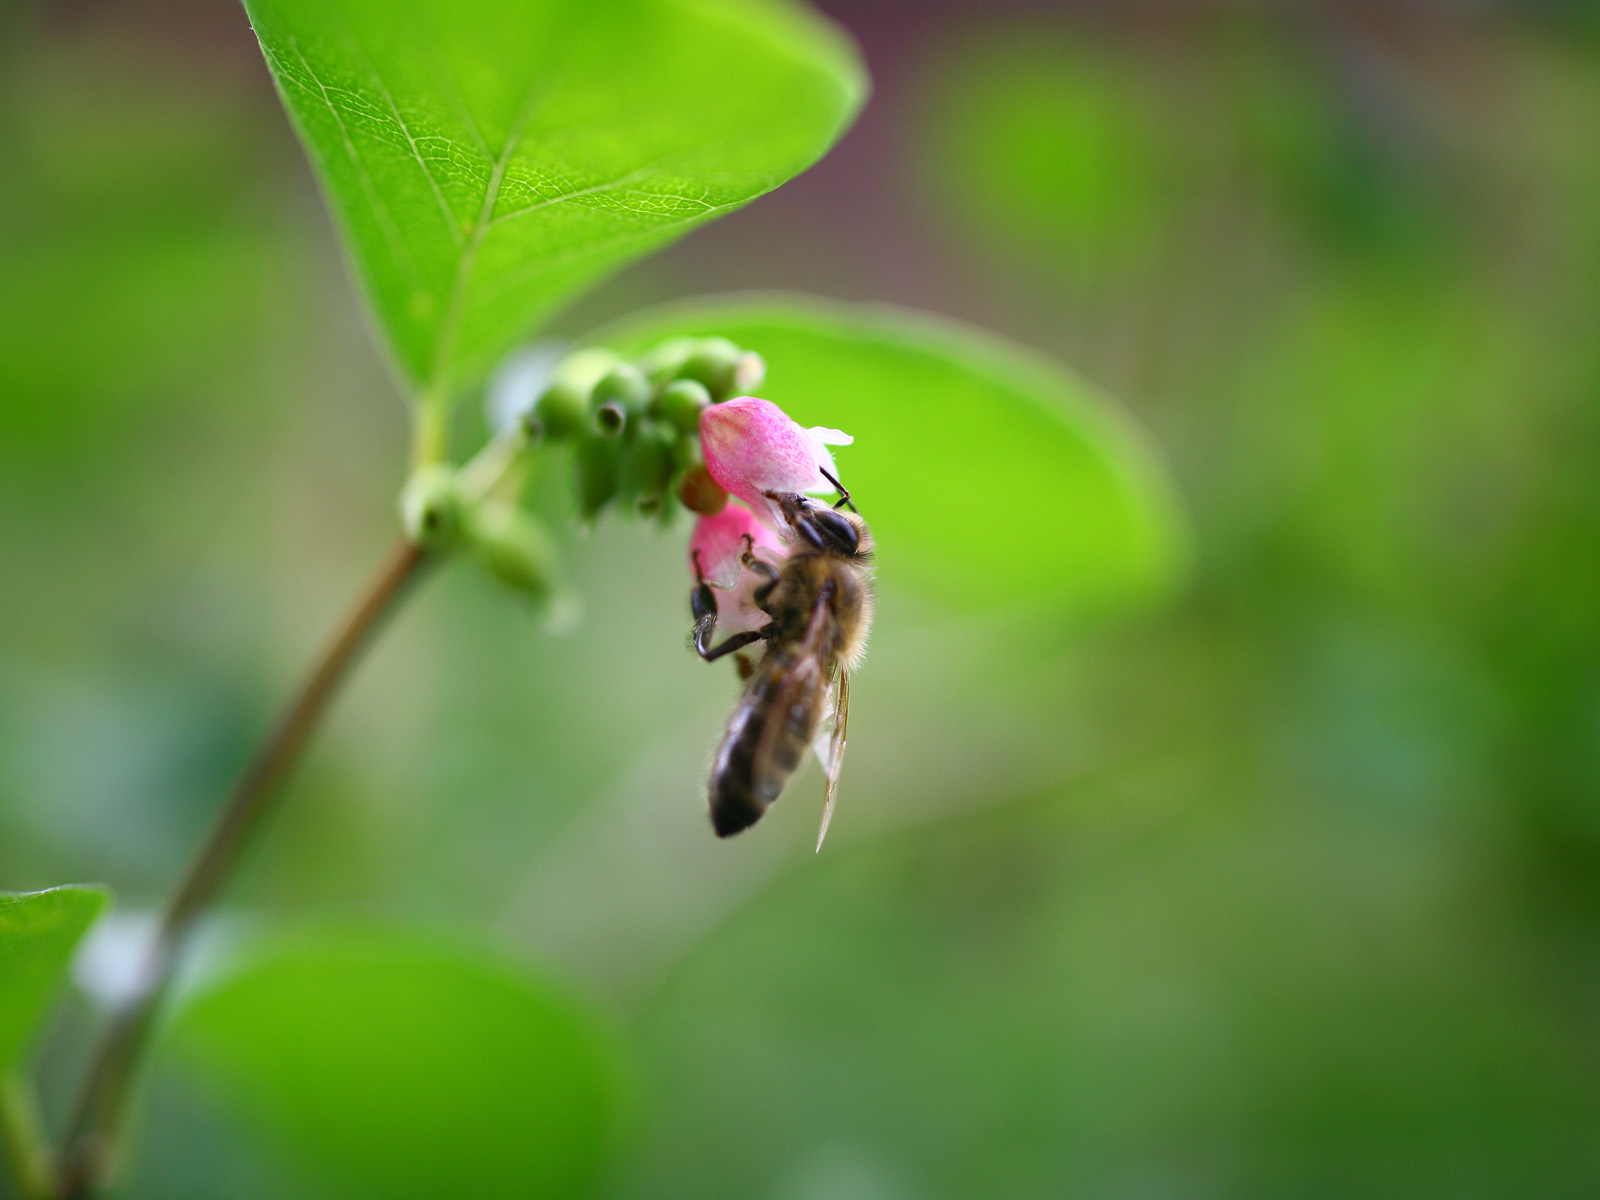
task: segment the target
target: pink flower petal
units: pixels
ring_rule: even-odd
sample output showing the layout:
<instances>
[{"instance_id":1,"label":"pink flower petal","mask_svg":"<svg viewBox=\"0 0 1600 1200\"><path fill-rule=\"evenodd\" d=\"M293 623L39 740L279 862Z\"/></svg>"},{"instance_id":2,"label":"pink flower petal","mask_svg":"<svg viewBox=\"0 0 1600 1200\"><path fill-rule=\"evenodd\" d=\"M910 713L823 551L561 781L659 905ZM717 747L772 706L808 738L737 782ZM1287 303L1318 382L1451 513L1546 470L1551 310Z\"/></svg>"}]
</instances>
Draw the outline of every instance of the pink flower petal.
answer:
<instances>
[{"instance_id":1,"label":"pink flower petal","mask_svg":"<svg viewBox=\"0 0 1600 1200\"><path fill-rule=\"evenodd\" d=\"M695 574L697 558L700 574L713 588L727 590L737 589L745 572L741 563L747 535L760 556L774 560L781 559L785 552L776 534L759 522L750 510L730 502L721 512L697 519L689 544L689 563L691 575Z\"/></svg>"},{"instance_id":2,"label":"pink flower petal","mask_svg":"<svg viewBox=\"0 0 1600 1200\"><path fill-rule=\"evenodd\" d=\"M772 618L755 604L753 593L762 581L750 571L744 571L739 586L733 590L713 589L718 609L717 641L721 640L724 636L761 628L770 622Z\"/></svg>"},{"instance_id":3,"label":"pink flower petal","mask_svg":"<svg viewBox=\"0 0 1600 1200\"><path fill-rule=\"evenodd\" d=\"M700 417L701 440L707 469L719 485L751 506L762 519L778 528L782 522L765 496L765 492L822 492L832 487L822 475L823 469L838 477L825 443L847 444L849 436L830 429L807 430L799 426L774 403L754 397L740 397L705 408Z\"/></svg>"}]
</instances>

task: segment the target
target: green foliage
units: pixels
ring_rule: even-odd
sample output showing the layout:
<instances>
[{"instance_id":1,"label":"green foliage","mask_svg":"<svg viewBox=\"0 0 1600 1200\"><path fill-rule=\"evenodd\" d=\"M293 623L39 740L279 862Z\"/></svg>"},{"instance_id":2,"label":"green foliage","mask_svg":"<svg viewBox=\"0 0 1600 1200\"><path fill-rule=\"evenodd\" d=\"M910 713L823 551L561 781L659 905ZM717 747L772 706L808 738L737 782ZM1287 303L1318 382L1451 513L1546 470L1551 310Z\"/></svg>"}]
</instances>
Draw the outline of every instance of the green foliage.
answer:
<instances>
[{"instance_id":1,"label":"green foliage","mask_svg":"<svg viewBox=\"0 0 1600 1200\"><path fill-rule=\"evenodd\" d=\"M771 375L759 391L803 424L842 428L857 441L838 453L839 470L877 534L884 580L913 587L963 609L979 609L1038 598L1088 609L1146 599L1170 586L1180 557L1181 540L1168 484L1155 458L1120 412L1092 387L1063 368L1004 340L945 319L887 307L841 305L788 296L757 296L698 302L644 314L599 337L629 352L671 335L718 332L766 357Z\"/></svg>"},{"instance_id":2,"label":"green foliage","mask_svg":"<svg viewBox=\"0 0 1600 1200\"><path fill-rule=\"evenodd\" d=\"M225 1092L300 1158L354 1195L393 1198L459 1195L569 1197L589 1193L611 1146L621 1105L620 1082L610 1042L592 1018L550 988L496 957L410 935L370 931L326 934L277 945L202 994L182 1014L175 1032L180 1047Z\"/></svg>"},{"instance_id":3,"label":"green foliage","mask_svg":"<svg viewBox=\"0 0 1600 1200\"><path fill-rule=\"evenodd\" d=\"M661 1126L633 1200L688 1196L911 1196L950 1200L1069 1196L1585 1196L1595 1189L1593 1053L1562 1053L1573 1037L1538 954L1512 968L1506 930L1448 905L1405 904L1440 861L1435 833L1352 835L1351 822L1247 809L1156 823L1128 806L1192 800L1093 787L914 829L865 847L842 848L775 886L715 933L667 983L637 1027L658 1086ZM822 1185L843 1161L883 1184L869 1191ZM719 1113L749 1113L738 1140L718 1136Z\"/></svg>"},{"instance_id":4,"label":"green foliage","mask_svg":"<svg viewBox=\"0 0 1600 1200\"><path fill-rule=\"evenodd\" d=\"M202 72L176 72L153 58L89 36L47 42L0 33L0 155L6 178L0 214L0 400L6 419L0 454L8 481L23 472L48 483L47 456L90 456L100 449L122 470L127 430L159 412L168 417L184 389L219 375L237 379L240 346L261 296L267 264L286 256L266 238L255 207L240 198L262 169L274 170L269 123L242 103L248 89L217 85Z\"/></svg>"},{"instance_id":5,"label":"green foliage","mask_svg":"<svg viewBox=\"0 0 1600 1200\"><path fill-rule=\"evenodd\" d=\"M247 0L246 6L269 64L321 178L393 355L410 382L437 400L474 381L542 315L586 283L777 186L822 155L863 98L864 78L843 37L809 13L774 0L614 0L582 6L547 0L340 0Z\"/></svg>"},{"instance_id":6,"label":"green foliage","mask_svg":"<svg viewBox=\"0 0 1600 1200\"><path fill-rule=\"evenodd\" d=\"M63 980L74 949L105 904L108 895L103 889L69 886L32 893L0 893L0 1076L17 1064L27 1048L30 1037Z\"/></svg>"},{"instance_id":7,"label":"green foliage","mask_svg":"<svg viewBox=\"0 0 1600 1200\"><path fill-rule=\"evenodd\" d=\"M1057 271L1066 263L1079 283L1084 272L1121 270L1149 258L1164 242L1179 200L1186 166L1175 130L1157 108L1162 68L1143 63L1109 37L1003 34L962 48L935 71L929 96L939 111L924 136L929 196L966 222L972 233L1022 267Z\"/></svg>"}]
</instances>

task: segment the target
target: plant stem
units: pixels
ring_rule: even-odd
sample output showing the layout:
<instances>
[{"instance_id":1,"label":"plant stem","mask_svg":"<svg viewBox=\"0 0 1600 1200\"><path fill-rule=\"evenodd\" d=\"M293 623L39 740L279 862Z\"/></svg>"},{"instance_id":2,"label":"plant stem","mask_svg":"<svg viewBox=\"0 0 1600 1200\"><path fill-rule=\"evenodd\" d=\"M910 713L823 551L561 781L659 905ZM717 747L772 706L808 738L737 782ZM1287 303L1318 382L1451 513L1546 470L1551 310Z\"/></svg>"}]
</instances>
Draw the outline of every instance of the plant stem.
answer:
<instances>
[{"instance_id":1,"label":"plant stem","mask_svg":"<svg viewBox=\"0 0 1600 1200\"><path fill-rule=\"evenodd\" d=\"M34 1097L21 1076L15 1073L0 1074L0 1127L15 1168L15 1177L26 1200L48 1200L56 1194L54 1167L45 1140Z\"/></svg>"},{"instance_id":2,"label":"plant stem","mask_svg":"<svg viewBox=\"0 0 1600 1200\"><path fill-rule=\"evenodd\" d=\"M429 393L417 399L413 415L412 438L412 469L448 460L450 407Z\"/></svg>"},{"instance_id":3,"label":"plant stem","mask_svg":"<svg viewBox=\"0 0 1600 1200\"><path fill-rule=\"evenodd\" d=\"M220 889L293 762L327 710L328 704L362 649L426 560L423 549L401 538L335 634L304 683L248 765L167 906L140 975L128 997L114 1013L87 1067L66 1131L56 1194L62 1200L78 1200L99 1186L111 1158L142 1051L189 934Z\"/></svg>"}]
</instances>

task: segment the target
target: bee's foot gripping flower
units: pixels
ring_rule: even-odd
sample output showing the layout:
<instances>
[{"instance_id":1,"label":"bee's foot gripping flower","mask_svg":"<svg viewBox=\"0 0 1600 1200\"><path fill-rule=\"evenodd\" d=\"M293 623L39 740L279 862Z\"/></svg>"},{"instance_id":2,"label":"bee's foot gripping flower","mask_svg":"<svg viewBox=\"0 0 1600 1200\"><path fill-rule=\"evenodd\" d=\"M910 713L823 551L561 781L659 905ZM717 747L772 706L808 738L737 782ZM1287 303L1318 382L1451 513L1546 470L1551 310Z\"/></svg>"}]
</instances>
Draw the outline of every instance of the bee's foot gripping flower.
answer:
<instances>
[{"instance_id":1,"label":"bee's foot gripping flower","mask_svg":"<svg viewBox=\"0 0 1600 1200\"><path fill-rule=\"evenodd\" d=\"M822 428L804 429L771 401L745 396L709 406L701 412L699 425L705 465L713 479L726 491L746 502L758 517L774 528L784 528L781 514L766 496L770 492L808 493L832 490L837 474L828 445L849 445L853 439L837 430Z\"/></svg>"},{"instance_id":2,"label":"bee's foot gripping flower","mask_svg":"<svg viewBox=\"0 0 1600 1200\"><path fill-rule=\"evenodd\" d=\"M717 600L719 628L728 634L761 627L769 619L755 603L754 594L765 578L747 568L742 558L747 551L775 567L784 559L786 550L774 532L756 520L750 510L731 502L718 514L698 518L690 540L689 553L690 572L696 581L711 584Z\"/></svg>"}]
</instances>

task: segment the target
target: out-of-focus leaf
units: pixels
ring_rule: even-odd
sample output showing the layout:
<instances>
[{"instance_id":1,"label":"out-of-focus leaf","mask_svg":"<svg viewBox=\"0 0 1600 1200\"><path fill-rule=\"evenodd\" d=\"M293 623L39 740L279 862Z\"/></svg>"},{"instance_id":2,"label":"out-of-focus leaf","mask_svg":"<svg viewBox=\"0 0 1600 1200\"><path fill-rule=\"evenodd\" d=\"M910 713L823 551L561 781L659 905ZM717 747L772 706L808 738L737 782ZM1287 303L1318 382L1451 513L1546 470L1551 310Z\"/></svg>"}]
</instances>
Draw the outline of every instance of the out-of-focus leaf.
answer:
<instances>
[{"instance_id":1,"label":"out-of-focus leaf","mask_svg":"<svg viewBox=\"0 0 1600 1200\"><path fill-rule=\"evenodd\" d=\"M98 888L69 886L31 893L0 893L0 1075L14 1065L25 1051L30 1037L65 976L74 949L105 904L108 893Z\"/></svg>"},{"instance_id":2,"label":"out-of-focus leaf","mask_svg":"<svg viewBox=\"0 0 1600 1200\"><path fill-rule=\"evenodd\" d=\"M655 310L598 336L626 352L678 334L723 335L764 355L770 371L760 391L802 423L843 429L857 440L835 454L843 480L875 532L883 577L971 611L1023 600L1046 599L1089 609L1146 600L1171 584L1181 553L1177 511L1163 467L1127 416L1084 381L1034 352L948 319L888 307L835 304L789 295L718 298Z\"/></svg>"},{"instance_id":3,"label":"out-of-focus leaf","mask_svg":"<svg viewBox=\"0 0 1600 1200\"><path fill-rule=\"evenodd\" d=\"M620 1079L613 1047L597 1023L565 997L496 957L436 941L398 933L352 932L296 940L269 950L197 997L175 1028L179 1046L247 1114L346 1194L390 1198L460 1195L566 1197L588 1194L607 1158L620 1108Z\"/></svg>"},{"instance_id":4,"label":"out-of-focus leaf","mask_svg":"<svg viewBox=\"0 0 1600 1200\"><path fill-rule=\"evenodd\" d=\"M927 202L949 209L987 257L1000 250L1007 264L1047 271L1059 282L1065 265L1076 280L1086 271L1146 263L1169 243L1172 220L1191 187L1186 178L1191 154L1181 113L1163 112L1163 77L1171 74L1170 64L1138 53L1127 39L1007 31L966 38L929 69L930 119L922 135Z\"/></svg>"},{"instance_id":5,"label":"out-of-focus leaf","mask_svg":"<svg viewBox=\"0 0 1600 1200\"><path fill-rule=\"evenodd\" d=\"M1231 777L1227 798L1197 798L1190 778L1175 787L1090 786L822 855L814 871L797 871L726 923L651 998L634 1025L657 1090L660 1116L639 1167L639 1200L694 1196L828 1197L867 1195L948 1200L1088 1197L1458 1196L1509 1197L1592 1195L1600 1185L1593 1138L1600 1100L1593 1078L1587 980L1567 986L1556 956L1515 958L1515 925L1492 931L1443 899L1463 885L1440 860L1441 825L1403 831L1394 814L1229 812L1243 788ZM896 1186L858 1192L814 1182L821 1156L850 1158ZM743 1114L736 1139L721 1129L727 1113ZM1167 804L1188 812L1176 822L1155 816Z\"/></svg>"},{"instance_id":6,"label":"out-of-focus leaf","mask_svg":"<svg viewBox=\"0 0 1600 1200\"><path fill-rule=\"evenodd\" d=\"M6 163L5 203L0 205L0 472L9 484L23 475L22 495L64 471L63 453L114 491L125 484L100 474L129 460L129 441L160 421L190 422L192 411L213 412L217 393L238 387L273 284L294 258L279 226L267 223L249 198L272 174L288 139L260 136L275 114L258 106L252 87L221 72L178 71L147 43L97 30L98 16L57 37L27 36L0 47L0 160ZM69 494L98 491L62 484Z\"/></svg>"},{"instance_id":7,"label":"out-of-focus leaf","mask_svg":"<svg viewBox=\"0 0 1600 1200\"><path fill-rule=\"evenodd\" d=\"M810 13L780 0L614 0L588 5L545 0L245 0L247 9L283 98L315 164L392 351L411 382L439 399L476 377L541 315L584 284L775 187L816 161L846 125L865 91L861 69L843 37Z\"/></svg>"}]
</instances>

